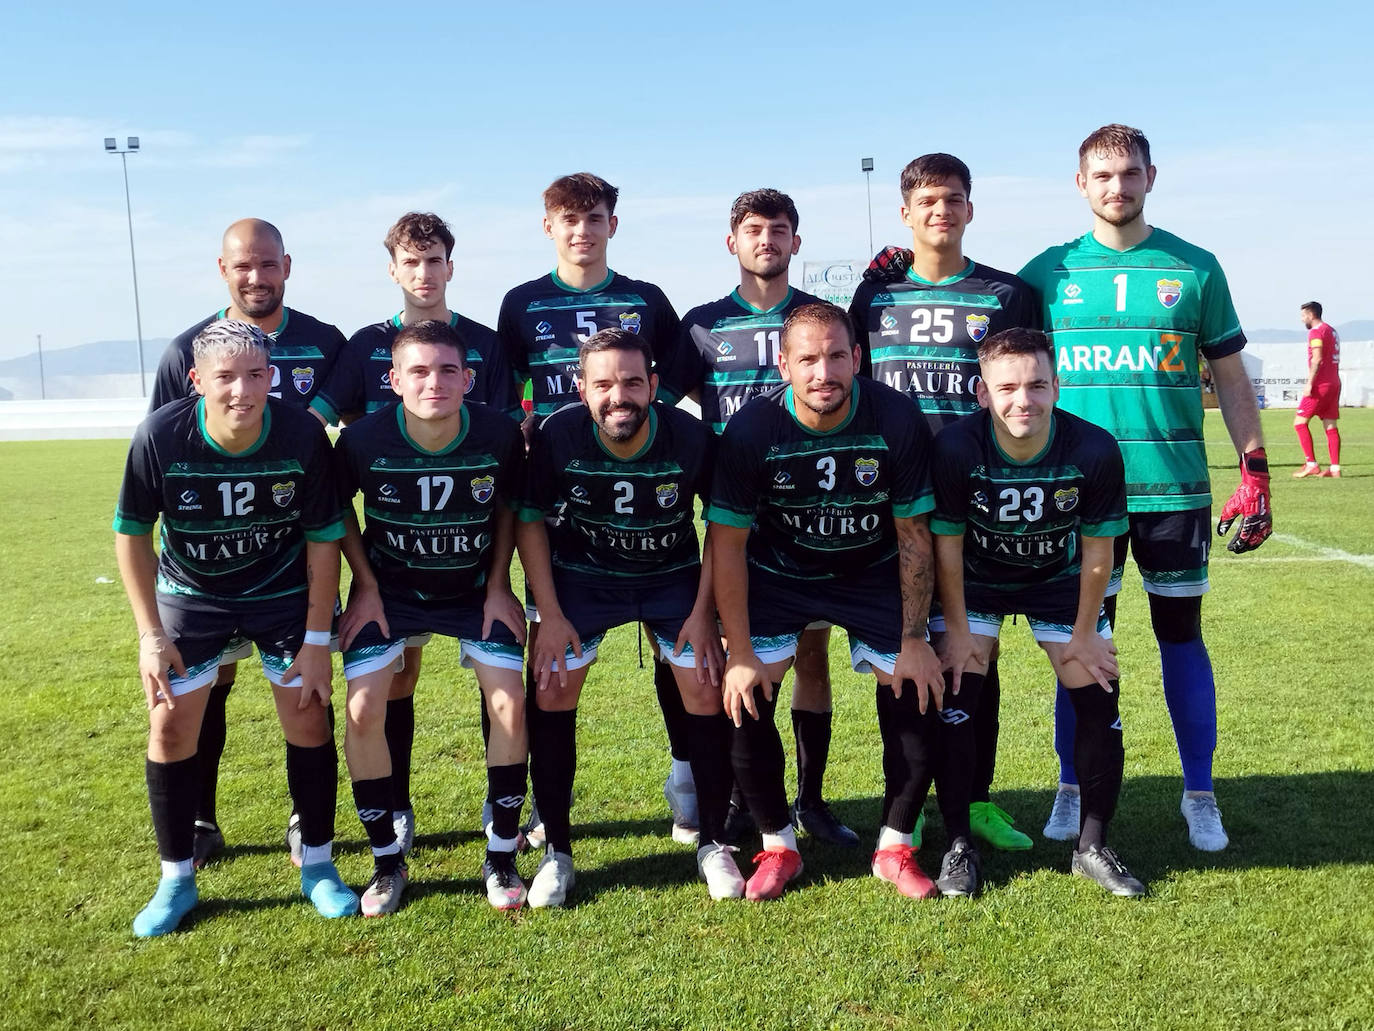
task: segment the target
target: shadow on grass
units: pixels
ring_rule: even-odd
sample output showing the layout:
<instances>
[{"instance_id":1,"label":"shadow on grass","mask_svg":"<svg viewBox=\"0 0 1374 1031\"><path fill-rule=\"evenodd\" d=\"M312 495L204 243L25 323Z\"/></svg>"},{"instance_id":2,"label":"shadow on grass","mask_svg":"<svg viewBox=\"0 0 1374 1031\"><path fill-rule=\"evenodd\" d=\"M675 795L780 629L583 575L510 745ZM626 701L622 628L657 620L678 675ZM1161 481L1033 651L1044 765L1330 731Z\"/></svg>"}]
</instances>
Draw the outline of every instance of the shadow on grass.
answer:
<instances>
[{"instance_id":1,"label":"shadow on grass","mask_svg":"<svg viewBox=\"0 0 1374 1031\"><path fill-rule=\"evenodd\" d=\"M1270 868L1312 869L1337 864L1374 864L1374 836L1364 815L1374 810L1374 771L1351 770L1282 775L1256 775L1219 780L1215 787L1231 843L1222 853L1204 853L1191 848L1179 807L1181 779L1153 776L1127 779L1109 838L1135 872L1150 880L1195 870ZM992 800L1016 817L1018 827L1033 838L1032 850L1002 853L982 844L985 880L992 888L1037 869L1067 872L1073 843L1045 840L1039 831L1053 801L1052 789L994 790ZM693 846L676 847L578 869L572 905L587 904L603 894L624 890L653 890L699 883ZM806 865L797 887L870 876L871 849L880 816L879 798L831 799L834 815L860 833L861 845L851 850L800 837L800 846ZM668 835L667 818L578 823L574 809L574 856L585 856L592 841ZM431 879L418 871L406 892L411 901L431 894L481 896L484 887L477 876ZM934 797L927 801L922 867L934 875L947 841ZM197 920L223 910L245 910L301 904L302 900L295 896L253 899L211 898L196 908ZM481 840L474 830L420 836L416 843L426 851L456 848ZM281 844L231 845L221 858L285 851ZM737 857L744 876L751 874L758 838L743 844ZM526 852L519 865L527 884L533 878L540 856ZM339 840L338 853L366 851L366 841Z\"/></svg>"}]
</instances>

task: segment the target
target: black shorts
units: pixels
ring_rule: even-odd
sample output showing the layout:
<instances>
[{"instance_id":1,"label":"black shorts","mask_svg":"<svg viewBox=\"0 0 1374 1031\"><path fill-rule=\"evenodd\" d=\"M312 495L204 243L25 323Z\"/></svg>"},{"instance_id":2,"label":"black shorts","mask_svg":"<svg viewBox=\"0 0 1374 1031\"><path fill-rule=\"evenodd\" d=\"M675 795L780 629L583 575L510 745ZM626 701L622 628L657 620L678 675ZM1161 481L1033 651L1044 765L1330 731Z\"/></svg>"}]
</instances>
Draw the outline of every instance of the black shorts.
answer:
<instances>
[{"instance_id":1,"label":"black shorts","mask_svg":"<svg viewBox=\"0 0 1374 1031\"><path fill-rule=\"evenodd\" d=\"M158 592L156 598L163 629L179 650L188 675L183 678L169 670L172 694L181 695L215 683L221 656L237 637L257 645L264 675L275 686L299 687L299 676L287 684L282 676L292 663L303 639L309 594L303 591L279 598L225 602Z\"/></svg>"}]
</instances>

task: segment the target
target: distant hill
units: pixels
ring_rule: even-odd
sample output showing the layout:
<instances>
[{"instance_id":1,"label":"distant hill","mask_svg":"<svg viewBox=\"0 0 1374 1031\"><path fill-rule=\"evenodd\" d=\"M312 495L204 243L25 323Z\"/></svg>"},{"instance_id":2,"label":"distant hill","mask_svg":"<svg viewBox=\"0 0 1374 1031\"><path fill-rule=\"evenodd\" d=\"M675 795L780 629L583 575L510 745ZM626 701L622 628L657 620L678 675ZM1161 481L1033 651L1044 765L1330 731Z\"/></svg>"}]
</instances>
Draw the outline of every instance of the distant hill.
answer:
<instances>
[{"instance_id":1,"label":"distant hill","mask_svg":"<svg viewBox=\"0 0 1374 1031\"><path fill-rule=\"evenodd\" d=\"M137 373L137 343L132 340L105 340L54 350L43 350L44 377ZM0 378L24 378L33 377L36 383L38 372L38 357L36 350L20 356L0 361ZM150 338L143 341L145 367L150 379L170 338Z\"/></svg>"},{"instance_id":2,"label":"distant hill","mask_svg":"<svg viewBox=\"0 0 1374 1031\"><path fill-rule=\"evenodd\" d=\"M1300 328L1294 329L1267 329L1247 330L1246 335L1249 340L1256 343L1302 343L1306 341L1306 332ZM1335 328L1342 339L1353 341L1374 339L1374 319L1364 319L1337 324Z\"/></svg>"}]
</instances>

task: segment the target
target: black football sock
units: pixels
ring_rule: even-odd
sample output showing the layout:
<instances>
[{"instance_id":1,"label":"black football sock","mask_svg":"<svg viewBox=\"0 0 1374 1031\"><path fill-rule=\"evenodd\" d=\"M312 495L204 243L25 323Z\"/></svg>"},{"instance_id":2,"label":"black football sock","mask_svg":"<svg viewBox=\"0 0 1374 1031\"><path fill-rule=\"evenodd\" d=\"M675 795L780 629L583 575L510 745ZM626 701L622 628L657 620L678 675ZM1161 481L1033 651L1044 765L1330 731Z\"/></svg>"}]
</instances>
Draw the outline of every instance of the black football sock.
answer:
<instances>
[{"instance_id":1,"label":"black football sock","mask_svg":"<svg viewBox=\"0 0 1374 1031\"><path fill-rule=\"evenodd\" d=\"M761 832L774 834L790 824L785 785L785 761L782 743L775 724L776 694L773 700L765 699L762 688L756 685L752 691L759 716L757 720L744 710L740 728L731 727L731 757L736 781Z\"/></svg>"},{"instance_id":2,"label":"black football sock","mask_svg":"<svg viewBox=\"0 0 1374 1031\"><path fill-rule=\"evenodd\" d=\"M686 714L686 724L691 752L691 766L697 792L699 820L699 840L701 845L722 841L730 793L734 778L730 750L732 725L723 712L712 715Z\"/></svg>"},{"instance_id":3,"label":"black football sock","mask_svg":"<svg viewBox=\"0 0 1374 1031\"><path fill-rule=\"evenodd\" d=\"M334 837L334 821L337 796L338 763L335 746L332 740L318 746L308 747L286 743L286 767L288 784L295 811L299 816L303 846L320 846L330 843Z\"/></svg>"},{"instance_id":4,"label":"black football sock","mask_svg":"<svg viewBox=\"0 0 1374 1031\"><path fill-rule=\"evenodd\" d=\"M145 759L145 774L150 808L160 859L169 862L191 861L194 851L194 825L197 794L198 758L194 756L183 760L167 763Z\"/></svg>"},{"instance_id":5,"label":"black football sock","mask_svg":"<svg viewBox=\"0 0 1374 1031\"><path fill-rule=\"evenodd\" d=\"M901 696L896 697L890 685L876 685L876 701L878 722L883 748L882 757L884 792L880 825L906 835L913 832L933 777L934 734L936 729L933 703L924 716L919 710L915 685L906 680Z\"/></svg>"},{"instance_id":6,"label":"black football sock","mask_svg":"<svg viewBox=\"0 0 1374 1031\"><path fill-rule=\"evenodd\" d=\"M796 746L798 791L797 798L800 808L806 808L823 803L823 779L827 767L832 728L832 713L800 710L793 708L791 715Z\"/></svg>"},{"instance_id":7,"label":"black football sock","mask_svg":"<svg viewBox=\"0 0 1374 1031\"><path fill-rule=\"evenodd\" d=\"M973 728L976 750L976 761L972 789L971 800L977 802L990 802L990 789L994 778L996 754L999 735L1000 685L997 660L993 658L985 675L981 694L975 714Z\"/></svg>"},{"instance_id":8,"label":"black football sock","mask_svg":"<svg viewBox=\"0 0 1374 1031\"><path fill-rule=\"evenodd\" d=\"M530 779L540 817L544 824L547 842L557 852L571 854L570 823L571 794L576 771L576 710L550 712L539 708L537 703L527 711L530 746Z\"/></svg>"},{"instance_id":9,"label":"black football sock","mask_svg":"<svg viewBox=\"0 0 1374 1031\"><path fill-rule=\"evenodd\" d=\"M398 810L408 810L413 808L410 796L410 776L415 724L413 695L404 698L387 700L384 731L391 760L391 808Z\"/></svg>"},{"instance_id":10,"label":"black football sock","mask_svg":"<svg viewBox=\"0 0 1374 1031\"><path fill-rule=\"evenodd\" d=\"M199 769L199 794L195 819L206 824L217 825L217 784L220 762L225 747L227 731L226 702L234 680L223 685L215 684L210 689L198 739L197 754Z\"/></svg>"},{"instance_id":11,"label":"black football sock","mask_svg":"<svg viewBox=\"0 0 1374 1031\"><path fill-rule=\"evenodd\" d=\"M519 819L526 791L526 763L487 767L488 798L492 807L492 836L499 839L514 840L519 834Z\"/></svg>"},{"instance_id":12,"label":"black football sock","mask_svg":"<svg viewBox=\"0 0 1374 1031\"><path fill-rule=\"evenodd\" d=\"M1095 683L1067 691L1077 716L1077 730L1074 743L1075 763L1080 777L1081 817L1078 850L1105 845L1107 840L1107 826L1114 813L1121 789L1124 767L1124 748L1119 712L1119 680L1111 680L1112 692L1108 693Z\"/></svg>"},{"instance_id":13,"label":"black football sock","mask_svg":"<svg viewBox=\"0 0 1374 1031\"><path fill-rule=\"evenodd\" d=\"M391 803L391 783L388 777L352 782L352 792L358 817L362 823L375 857L380 853L399 853L394 827Z\"/></svg>"},{"instance_id":14,"label":"black football sock","mask_svg":"<svg viewBox=\"0 0 1374 1031\"><path fill-rule=\"evenodd\" d=\"M949 841L971 837L969 808L976 766L974 715L979 709L980 697L984 684L984 675L966 672L961 677L960 693L956 696L950 690L952 675L945 673L946 686L943 710L937 710L939 725L936 740L935 778L937 798Z\"/></svg>"},{"instance_id":15,"label":"black football sock","mask_svg":"<svg viewBox=\"0 0 1374 1031\"><path fill-rule=\"evenodd\" d=\"M656 658L653 663L653 674L656 693L662 713L667 734L672 758L676 760L689 761L690 749L686 727L686 713L671 664Z\"/></svg>"}]
</instances>

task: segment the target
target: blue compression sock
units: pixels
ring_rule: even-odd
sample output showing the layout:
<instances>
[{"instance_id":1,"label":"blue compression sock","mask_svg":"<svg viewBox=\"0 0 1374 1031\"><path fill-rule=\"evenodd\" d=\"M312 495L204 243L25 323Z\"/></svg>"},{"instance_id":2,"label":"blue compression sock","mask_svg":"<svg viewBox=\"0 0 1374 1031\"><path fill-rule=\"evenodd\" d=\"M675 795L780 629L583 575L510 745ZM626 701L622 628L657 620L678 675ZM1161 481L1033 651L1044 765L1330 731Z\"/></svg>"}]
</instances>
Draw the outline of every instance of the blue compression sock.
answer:
<instances>
[{"instance_id":1,"label":"blue compression sock","mask_svg":"<svg viewBox=\"0 0 1374 1031\"><path fill-rule=\"evenodd\" d=\"M1068 691L1063 684L1056 681L1054 721L1054 748L1060 763L1060 782L1066 784L1079 784L1074 762L1074 754L1076 727L1076 714Z\"/></svg>"},{"instance_id":2,"label":"blue compression sock","mask_svg":"<svg viewBox=\"0 0 1374 1031\"><path fill-rule=\"evenodd\" d=\"M1183 772L1184 788L1189 791L1209 791L1213 790L1212 761L1217 738L1216 693L1211 663L1203 640L1199 637L1184 643L1160 642L1164 695L1175 733Z\"/></svg>"}]
</instances>

